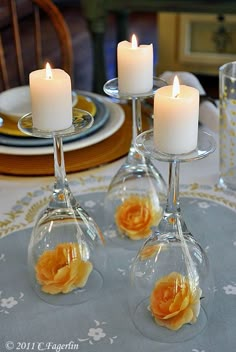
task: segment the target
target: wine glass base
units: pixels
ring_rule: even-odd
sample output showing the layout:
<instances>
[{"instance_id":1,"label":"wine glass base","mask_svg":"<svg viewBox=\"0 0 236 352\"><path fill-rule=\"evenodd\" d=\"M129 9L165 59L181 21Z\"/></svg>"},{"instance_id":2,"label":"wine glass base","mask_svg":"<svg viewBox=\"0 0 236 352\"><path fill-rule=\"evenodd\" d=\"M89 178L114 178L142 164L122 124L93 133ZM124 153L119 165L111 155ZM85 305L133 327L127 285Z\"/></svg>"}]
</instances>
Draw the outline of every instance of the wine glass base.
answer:
<instances>
[{"instance_id":1,"label":"wine glass base","mask_svg":"<svg viewBox=\"0 0 236 352\"><path fill-rule=\"evenodd\" d=\"M149 130L140 134L136 139L136 148L141 155L148 158L153 158L160 161L169 162L177 161L180 162L189 162L200 159L204 158L214 151L216 147L216 144L213 137L208 133L204 131L199 130L198 135L198 141L196 149L188 153L184 154L169 154L159 151L156 147L154 143L154 135L153 130Z\"/></svg>"},{"instance_id":2,"label":"wine glass base","mask_svg":"<svg viewBox=\"0 0 236 352\"><path fill-rule=\"evenodd\" d=\"M177 331L170 330L160 326L156 324L153 318L150 313L149 308L149 298L145 298L137 305L132 317L133 322L135 326L142 335L152 340L163 343L174 343L183 342L191 339L195 337L201 333L206 328L208 321L207 312L201 307L198 319L196 323L192 324L187 324Z\"/></svg>"},{"instance_id":3,"label":"wine glass base","mask_svg":"<svg viewBox=\"0 0 236 352\"><path fill-rule=\"evenodd\" d=\"M153 96L158 89L168 84L162 79L157 77L153 77L153 86L151 90L150 88L150 91L142 93L132 93L122 92L119 90L118 79L119 78L114 78L110 80L105 83L103 88L105 93L110 96L117 99L123 99L128 100L142 98L142 99L147 98Z\"/></svg>"},{"instance_id":4,"label":"wine glass base","mask_svg":"<svg viewBox=\"0 0 236 352\"><path fill-rule=\"evenodd\" d=\"M61 137L74 135L78 134L92 126L94 120L91 114L81 109L73 108L72 113L73 113L72 118L72 125L68 128L63 130L53 131L43 130L35 128L33 125L32 113L27 114L21 117L18 123L18 127L23 133L34 137L43 138L52 138L52 135L57 136L61 136Z\"/></svg>"}]
</instances>

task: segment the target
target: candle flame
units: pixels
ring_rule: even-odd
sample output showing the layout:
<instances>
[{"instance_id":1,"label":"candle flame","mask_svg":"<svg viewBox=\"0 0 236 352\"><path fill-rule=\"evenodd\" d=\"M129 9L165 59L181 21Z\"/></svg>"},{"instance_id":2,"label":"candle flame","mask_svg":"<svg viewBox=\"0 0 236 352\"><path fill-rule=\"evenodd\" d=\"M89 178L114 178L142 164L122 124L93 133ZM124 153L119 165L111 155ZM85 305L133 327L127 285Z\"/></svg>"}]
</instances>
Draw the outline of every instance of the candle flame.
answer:
<instances>
[{"instance_id":1,"label":"candle flame","mask_svg":"<svg viewBox=\"0 0 236 352\"><path fill-rule=\"evenodd\" d=\"M180 94L180 86L179 81L177 76L175 76L174 79L172 91L172 96L173 98L177 98Z\"/></svg>"},{"instance_id":2,"label":"candle flame","mask_svg":"<svg viewBox=\"0 0 236 352\"><path fill-rule=\"evenodd\" d=\"M46 66L46 79L52 79L52 71L49 63L47 63Z\"/></svg>"},{"instance_id":3,"label":"candle flame","mask_svg":"<svg viewBox=\"0 0 236 352\"><path fill-rule=\"evenodd\" d=\"M132 47L133 49L137 48L138 44L137 46L137 39L135 35L133 33L132 38L132 43L131 41Z\"/></svg>"}]
</instances>

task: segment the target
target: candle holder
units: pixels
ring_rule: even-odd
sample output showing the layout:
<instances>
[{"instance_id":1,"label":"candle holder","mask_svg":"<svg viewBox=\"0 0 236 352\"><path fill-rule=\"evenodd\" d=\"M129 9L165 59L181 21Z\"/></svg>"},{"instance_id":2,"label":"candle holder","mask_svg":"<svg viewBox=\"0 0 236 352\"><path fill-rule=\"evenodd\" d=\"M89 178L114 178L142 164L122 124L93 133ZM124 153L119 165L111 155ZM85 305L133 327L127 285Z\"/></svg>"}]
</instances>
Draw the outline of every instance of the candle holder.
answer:
<instances>
[{"instance_id":1,"label":"candle holder","mask_svg":"<svg viewBox=\"0 0 236 352\"><path fill-rule=\"evenodd\" d=\"M21 131L31 136L43 138L53 138L54 154L55 181L52 194L48 205L38 216L34 226L28 248L28 268L31 282L34 289L38 296L43 300L51 304L60 305L69 305L82 303L96 297L103 286L103 273L105 269L106 256L105 256L103 235L95 222L80 205L76 200L71 191L67 179L65 169L62 137L77 134L90 127L93 122L93 118L88 112L78 109L73 109L73 123L68 129L57 131L46 131L37 129L33 127L32 118L32 114L28 114L22 117L18 122L18 126Z\"/></svg>"},{"instance_id":2,"label":"candle holder","mask_svg":"<svg viewBox=\"0 0 236 352\"><path fill-rule=\"evenodd\" d=\"M140 249L131 267L131 283L129 295L129 306L133 322L137 329L145 336L153 340L166 343L181 342L192 338L201 332L206 326L209 316L213 299L214 289L212 275L209 266L207 255L193 236L189 231L181 214L179 198L179 167L181 162L191 162L205 157L215 150L215 143L213 139L208 133L199 131L197 148L190 153L177 155L165 154L158 151L153 144L153 131L149 130L139 135L136 140L136 147L139 152L148 158L152 158L169 163L169 181L166 207L159 225L155 228L150 236Z\"/></svg>"},{"instance_id":3,"label":"candle holder","mask_svg":"<svg viewBox=\"0 0 236 352\"><path fill-rule=\"evenodd\" d=\"M140 247L140 242L149 236L152 226L157 224L161 218L162 212L161 202L166 198L166 184L161 174L154 166L150 160L146 160L144 156L137 152L134 145L137 135L142 132L141 100L153 96L160 87L167 85L167 83L161 79L154 77L153 82L153 87L151 91L134 95L130 94L121 93L118 88L118 79L115 78L105 83L104 88L105 93L114 98L124 100L132 100L132 138L129 151L125 161L119 169L112 179L107 191L104 202L105 216L104 221L106 230L105 234L115 246L120 246L129 249L136 249Z\"/></svg>"}]
</instances>

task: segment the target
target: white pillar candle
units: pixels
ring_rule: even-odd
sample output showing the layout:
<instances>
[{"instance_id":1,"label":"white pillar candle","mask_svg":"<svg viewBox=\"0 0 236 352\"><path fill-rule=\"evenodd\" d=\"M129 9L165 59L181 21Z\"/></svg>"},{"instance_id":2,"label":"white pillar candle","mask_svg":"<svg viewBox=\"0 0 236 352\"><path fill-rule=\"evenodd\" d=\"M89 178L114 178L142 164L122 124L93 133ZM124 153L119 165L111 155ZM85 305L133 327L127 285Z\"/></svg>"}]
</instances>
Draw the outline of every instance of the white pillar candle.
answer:
<instances>
[{"instance_id":1,"label":"white pillar candle","mask_svg":"<svg viewBox=\"0 0 236 352\"><path fill-rule=\"evenodd\" d=\"M164 153L173 154L180 154L192 152L197 147L198 131L199 105L199 91L195 88L183 85L179 85L178 79L176 76L173 86L166 86L159 89L156 91L154 99L154 143L157 149Z\"/></svg>"},{"instance_id":2,"label":"white pillar candle","mask_svg":"<svg viewBox=\"0 0 236 352\"><path fill-rule=\"evenodd\" d=\"M72 105L71 82L70 76L64 71L60 69L51 69L49 64L47 64L45 69L38 70L31 72L29 77L31 98L33 127L41 130L54 131L62 130L68 128L72 125Z\"/></svg>"},{"instance_id":3,"label":"white pillar candle","mask_svg":"<svg viewBox=\"0 0 236 352\"><path fill-rule=\"evenodd\" d=\"M132 37L132 43L125 41L120 42L117 47L118 78L118 88L121 93L133 94L137 94L149 92L153 86L153 48L152 44L148 45L143 45L137 46L137 40L134 34Z\"/></svg>"}]
</instances>

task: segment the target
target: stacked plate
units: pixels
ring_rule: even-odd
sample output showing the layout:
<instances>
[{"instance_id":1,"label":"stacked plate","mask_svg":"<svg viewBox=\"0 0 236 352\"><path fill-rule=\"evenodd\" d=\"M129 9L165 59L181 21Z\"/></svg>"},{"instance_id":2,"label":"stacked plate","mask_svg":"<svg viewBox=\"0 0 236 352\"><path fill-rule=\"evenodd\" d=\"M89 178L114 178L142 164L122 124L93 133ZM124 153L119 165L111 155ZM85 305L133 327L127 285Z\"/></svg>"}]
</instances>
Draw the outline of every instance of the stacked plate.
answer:
<instances>
[{"instance_id":1,"label":"stacked plate","mask_svg":"<svg viewBox=\"0 0 236 352\"><path fill-rule=\"evenodd\" d=\"M23 134L17 127L17 119L25 113L30 112L29 99L29 86L24 86L8 90L0 94L0 116L4 118L4 122L0 129L0 153L4 154L19 155L41 155L53 153L52 140L30 137ZM92 127L78 135L71 136L63 138L64 147L64 151L72 151L90 146L102 141L114 134L120 128L124 122L124 112L118 104L113 103L108 99L100 95L83 91L77 91L75 94L73 91L72 98L73 106L87 111L94 116L94 123Z\"/></svg>"}]
</instances>

